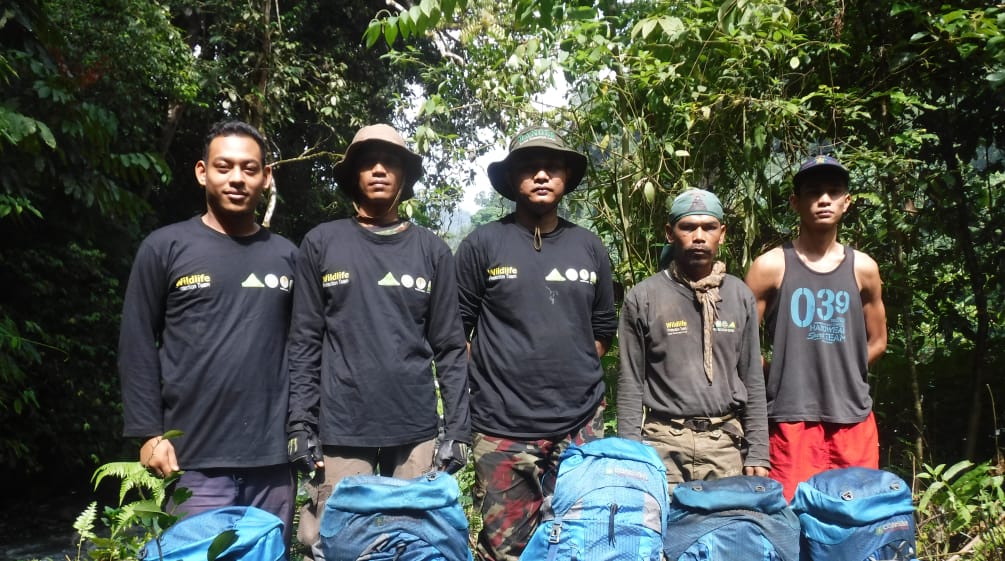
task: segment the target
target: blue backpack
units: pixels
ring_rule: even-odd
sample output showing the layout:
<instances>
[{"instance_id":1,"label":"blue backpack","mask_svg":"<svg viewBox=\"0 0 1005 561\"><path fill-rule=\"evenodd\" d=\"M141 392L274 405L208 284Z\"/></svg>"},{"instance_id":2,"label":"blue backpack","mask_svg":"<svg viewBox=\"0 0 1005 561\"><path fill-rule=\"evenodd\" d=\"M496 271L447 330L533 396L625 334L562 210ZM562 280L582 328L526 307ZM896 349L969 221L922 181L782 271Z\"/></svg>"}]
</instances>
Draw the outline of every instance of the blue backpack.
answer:
<instances>
[{"instance_id":1,"label":"blue backpack","mask_svg":"<svg viewBox=\"0 0 1005 561\"><path fill-rule=\"evenodd\" d=\"M182 519L169 528L158 538L147 543L141 554L143 561L208 561L212 553L216 561L280 561L286 553L281 520L273 514L254 507L231 506L210 510Z\"/></svg>"},{"instance_id":2,"label":"blue backpack","mask_svg":"<svg viewBox=\"0 0 1005 561\"><path fill-rule=\"evenodd\" d=\"M640 442L611 437L569 447L561 456L554 495L546 500L542 511L544 518L533 534L521 556L520 561L548 561L565 560L588 561L641 560L660 561L662 536L665 529L668 496L665 468L653 448Z\"/></svg>"},{"instance_id":3,"label":"blue backpack","mask_svg":"<svg viewBox=\"0 0 1005 561\"><path fill-rule=\"evenodd\" d=\"M779 483L768 478L742 475L712 480L683 482L674 489L668 517L668 528L664 541L664 553L668 561L722 561L745 560L772 561L799 561L799 521L788 506Z\"/></svg>"},{"instance_id":4,"label":"blue backpack","mask_svg":"<svg viewBox=\"0 0 1005 561\"><path fill-rule=\"evenodd\" d=\"M468 523L459 501L460 490L455 478L443 472L432 472L414 479L403 479L373 475L352 476L339 481L325 506L320 529L321 547L326 559L333 561L369 560L430 561L470 561L472 557L468 544Z\"/></svg>"},{"instance_id":5,"label":"blue backpack","mask_svg":"<svg viewBox=\"0 0 1005 561\"><path fill-rule=\"evenodd\" d=\"M854 561L875 560L916 561L914 509L910 487L899 477L886 471L857 467L850 467L825 471L798 485L792 504L793 510L798 514L802 529L804 558L813 561Z\"/></svg>"}]
</instances>

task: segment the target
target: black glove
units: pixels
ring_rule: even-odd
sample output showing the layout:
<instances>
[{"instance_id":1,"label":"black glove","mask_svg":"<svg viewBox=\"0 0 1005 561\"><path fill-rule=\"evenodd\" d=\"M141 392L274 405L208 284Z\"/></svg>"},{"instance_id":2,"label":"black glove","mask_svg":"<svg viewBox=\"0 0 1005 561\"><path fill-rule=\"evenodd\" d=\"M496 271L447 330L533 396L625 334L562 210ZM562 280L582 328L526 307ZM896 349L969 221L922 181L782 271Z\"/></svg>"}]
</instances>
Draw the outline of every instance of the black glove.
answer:
<instances>
[{"instance_id":1,"label":"black glove","mask_svg":"<svg viewBox=\"0 0 1005 561\"><path fill-rule=\"evenodd\" d=\"M300 424L288 432L288 460L299 471L308 474L315 470L316 462L323 460L318 441L312 430L305 425Z\"/></svg>"},{"instance_id":2,"label":"black glove","mask_svg":"<svg viewBox=\"0 0 1005 561\"><path fill-rule=\"evenodd\" d=\"M468 447L466 443L454 440L445 440L440 443L436 453L437 468L450 474L455 473L463 468L467 464Z\"/></svg>"}]
</instances>

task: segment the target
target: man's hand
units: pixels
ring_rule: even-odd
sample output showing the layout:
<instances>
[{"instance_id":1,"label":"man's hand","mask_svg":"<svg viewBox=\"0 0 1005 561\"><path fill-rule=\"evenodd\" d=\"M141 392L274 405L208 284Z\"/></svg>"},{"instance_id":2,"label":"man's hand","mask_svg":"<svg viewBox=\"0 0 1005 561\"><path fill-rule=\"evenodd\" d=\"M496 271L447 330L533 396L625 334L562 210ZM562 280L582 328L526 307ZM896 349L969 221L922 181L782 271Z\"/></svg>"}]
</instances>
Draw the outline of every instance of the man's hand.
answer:
<instances>
[{"instance_id":1,"label":"man's hand","mask_svg":"<svg viewBox=\"0 0 1005 561\"><path fill-rule=\"evenodd\" d=\"M323 456L320 449L319 443L313 431L302 423L288 433L288 460L299 471L309 474L317 468L324 468Z\"/></svg>"},{"instance_id":2,"label":"man's hand","mask_svg":"<svg viewBox=\"0 0 1005 561\"><path fill-rule=\"evenodd\" d=\"M743 468L744 475L766 477L770 477L770 468L759 466L747 466Z\"/></svg>"},{"instance_id":3,"label":"man's hand","mask_svg":"<svg viewBox=\"0 0 1005 561\"><path fill-rule=\"evenodd\" d=\"M163 436L156 436L147 440L141 447L139 457L140 463L145 467L154 475L158 477L164 478L169 476L173 473L180 471L173 445L170 440L163 438Z\"/></svg>"},{"instance_id":4,"label":"man's hand","mask_svg":"<svg viewBox=\"0 0 1005 561\"><path fill-rule=\"evenodd\" d=\"M440 443L435 456L436 460L437 468L450 474L455 473L463 468L467 462L468 447L466 443L453 440L445 440Z\"/></svg>"}]
</instances>

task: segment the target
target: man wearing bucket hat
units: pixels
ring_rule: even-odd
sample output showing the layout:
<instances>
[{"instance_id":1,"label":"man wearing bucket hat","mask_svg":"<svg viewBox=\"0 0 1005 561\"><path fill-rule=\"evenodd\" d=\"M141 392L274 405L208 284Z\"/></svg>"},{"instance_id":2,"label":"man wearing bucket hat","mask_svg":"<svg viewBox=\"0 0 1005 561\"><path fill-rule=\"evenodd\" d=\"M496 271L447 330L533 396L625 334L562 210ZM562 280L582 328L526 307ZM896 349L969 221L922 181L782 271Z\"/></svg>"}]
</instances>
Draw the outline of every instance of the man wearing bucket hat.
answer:
<instances>
[{"instance_id":1,"label":"man wearing bucket hat","mask_svg":"<svg viewBox=\"0 0 1005 561\"><path fill-rule=\"evenodd\" d=\"M850 205L849 172L835 157L821 154L803 162L794 177L790 205L801 217L798 237L759 256L752 265L745 280L752 290L772 346L772 360L767 366L767 396L772 477L781 482L790 501L798 483L824 470L853 466L878 468L878 436L867 379L869 366L885 352L887 337L885 310L881 294L882 283L877 263L864 253L837 242L840 220Z\"/></svg>"},{"instance_id":2,"label":"man wearing bucket hat","mask_svg":"<svg viewBox=\"0 0 1005 561\"><path fill-rule=\"evenodd\" d=\"M619 321L620 374L618 388L618 436L645 441L657 450L667 469L667 478L671 489L681 482L741 475L768 476L768 441L763 372L761 366L757 309L753 295L741 279L726 273L724 263L715 259L726 232L721 201L709 190L691 189L680 194L672 203L665 236L673 248L673 258L668 267L635 286L626 295Z\"/></svg>"},{"instance_id":3,"label":"man wearing bucket hat","mask_svg":"<svg viewBox=\"0 0 1005 561\"><path fill-rule=\"evenodd\" d=\"M571 444L603 437L603 374L600 362L616 330L610 262L606 249L594 234L557 216L560 200L579 185L586 171L587 157L567 147L556 131L546 127L531 127L513 137L506 158L489 166L488 173L492 186L504 197L516 202L516 212L476 229L460 245L457 252L457 270L464 331L470 336L470 376L474 458L476 471L475 499L484 523L475 550L480 559L516 561L540 520L542 497L552 493L559 455Z\"/></svg>"},{"instance_id":4,"label":"man wearing bucket hat","mask_svg":"<svg viewBox=\"0 0 1005 561\"><path fill-rule=\"evenodd\" d=\"M433 233L398 216L398 203L413 196L413 186L422 173L421 157L409 150L401 136L390 125L378 124L360 128L333 173L339 185L352 199L357 216L324 223L311 230L302 241L297 264L298 286L294 296L289 348L291 386L289 427L291 460L316 474L308 484L309 502L301 512L298 538L312 549L307 555L320 559L319 522L326 500L339 480L350 475L375 473L402 478L416 477L433 468L455 471L464 465L470 436L465 340L457 307L457 288L452 255L447 245ZM436 380L444 405L443 440L436 450L438 425ZM315 448L319 440L323 454Z\"/></svg>"}]
</instances>

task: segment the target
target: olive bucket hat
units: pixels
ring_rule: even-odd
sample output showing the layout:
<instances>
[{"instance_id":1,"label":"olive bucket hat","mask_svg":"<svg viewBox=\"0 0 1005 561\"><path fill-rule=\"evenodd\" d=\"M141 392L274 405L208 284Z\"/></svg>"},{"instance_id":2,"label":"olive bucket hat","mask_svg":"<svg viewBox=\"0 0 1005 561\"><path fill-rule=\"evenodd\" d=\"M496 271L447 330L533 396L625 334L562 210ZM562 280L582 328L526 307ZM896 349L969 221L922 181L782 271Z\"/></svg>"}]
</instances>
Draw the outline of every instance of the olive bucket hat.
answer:
<instances>
[{"instance_id":1,"label":"olive bucket hat","mask_svg":"<svg viewBox=\"0 0 1005 561\"><path fill-rule=\"evenodd\" d=\"M544 150L555 152L560 157L564 159L569 169L569 175L566 181L565 189L566 193L573 191L582 180L585 174L587 163L587 156L567 147L562 137L550 127L529 127L520 131L510 142L508 155L501 161L491 163L487 170L490 181L494 189L504 197L510 200L515 200L516 195L510 176L510 172L514 163L524 158L533 151Z\"/></svg>"},{"instance_id":2,"label":"olive bucket hat","mask_svg":"<svg viewBox=\"0 0 1005 561\"><path fill-rule=\"evenodd\" d=\"M413 186L423 174L422 157L408 149L402 136L392 127L386 124L375 124L362 127L356 134L348 147L342 160L334 166L334 174L337 184L354 199L358 191L358 174L359 170L356 164L356 160L361 150L368 146L378 145L382 148L393 150L401 156L405 174L400 200L404 201L414 196Z\"/></svg>"}]
</instances>

